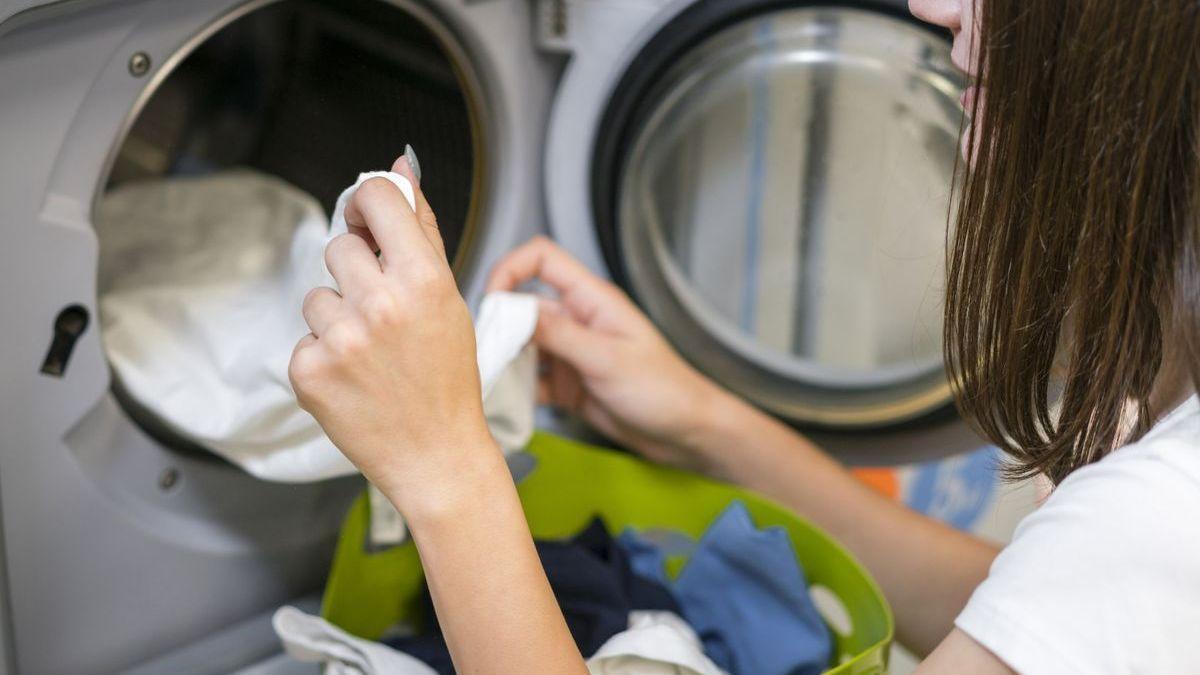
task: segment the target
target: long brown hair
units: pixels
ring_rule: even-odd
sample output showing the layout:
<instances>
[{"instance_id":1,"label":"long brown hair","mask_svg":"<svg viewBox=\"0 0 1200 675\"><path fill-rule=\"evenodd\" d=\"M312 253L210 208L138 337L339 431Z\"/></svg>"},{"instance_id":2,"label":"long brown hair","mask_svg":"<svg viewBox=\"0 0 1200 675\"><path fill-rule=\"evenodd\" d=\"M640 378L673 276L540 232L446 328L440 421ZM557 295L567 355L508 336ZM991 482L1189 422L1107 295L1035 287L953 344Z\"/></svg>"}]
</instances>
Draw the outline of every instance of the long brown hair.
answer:
<instances>
[{"instance_id":1,"label":"long brown hair","mask_svg":"<svg viewBox=\"0 0 1200 675\"><path fill-rule=\"evenodd\" d=\"M1144 433L1153 422L1148 402L1168 349L1182 348L1194 369L1198 355L1194 333L1200 325L1200 270L1197 240L1200 213L1200 0L983 0L980 9L981 86L987 95L971 112L977 129L968 145L968 170L962 179L957 220L948 244L945 343L948 370L963 415L1014 458L1009 474L1017 478L1044 472L1054 482Z\"/></svg>"}]
</instances>

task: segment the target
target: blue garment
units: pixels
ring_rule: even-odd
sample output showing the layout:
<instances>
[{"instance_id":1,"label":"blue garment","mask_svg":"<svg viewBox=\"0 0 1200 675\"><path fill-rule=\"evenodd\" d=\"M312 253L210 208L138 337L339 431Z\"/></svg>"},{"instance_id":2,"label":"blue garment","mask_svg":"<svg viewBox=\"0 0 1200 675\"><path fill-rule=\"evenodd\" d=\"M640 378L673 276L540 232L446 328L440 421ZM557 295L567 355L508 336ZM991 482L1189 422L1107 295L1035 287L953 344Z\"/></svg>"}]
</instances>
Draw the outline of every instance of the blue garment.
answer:
<instances>
[{"instance_id":1,"label":"blue garment","mask_svg":"<svg viewBox=\"0 0 1200 675\"><path fill-rule=\"evenodd\" d=\"M665 588L671 588L672 584L667 577L665 570L666 565L665 558L660 548L646 539L634 530L626 528L617 538L617 543L624 551L633 572L640 577Z\"/></svg>"},{"instance_id":2,"label":"blue garment","mask_svg":"<svg viewBox=\"0 0 1200 675\"><path fill-rule=\"evenodd\" d=\"M832 657L832 636L808 594L808 585L785 530L775 527L757 530L742 502L734 502L708 529L671 587L682 609L682 615L694 627L704 643L706 654L718 665L734 675L806 675L824 672ZM662 553L654 546L628 529L617 539L627 554L635 572L657 583L666 583Z\"/></svg>"}]
</instances>

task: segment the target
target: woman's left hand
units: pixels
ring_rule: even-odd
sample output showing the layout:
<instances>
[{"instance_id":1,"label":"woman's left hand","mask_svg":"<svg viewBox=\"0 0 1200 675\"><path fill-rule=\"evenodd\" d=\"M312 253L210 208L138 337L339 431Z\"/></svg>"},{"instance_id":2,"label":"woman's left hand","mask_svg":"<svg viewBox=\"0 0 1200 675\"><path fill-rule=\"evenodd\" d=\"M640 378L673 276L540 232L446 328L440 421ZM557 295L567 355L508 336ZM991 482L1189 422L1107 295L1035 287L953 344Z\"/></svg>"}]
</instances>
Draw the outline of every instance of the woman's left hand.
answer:
<instances>
[{"instance_id":1,"label":"woman's left hand","mask_svg":"<svg viewBox=\"0 0 1200 675\"><path fill-rule=\"evenodd\" d=\"M396 186L380 178L363 183L349 201L344 214L351 231L330 241L325 252L326 263L341 291L323 287L310 291L303 304L303 315L312 332L298 343L290 361L289 376L301 406L315 417L338 448L376 485L405 508L420 508L424 498L454 487L456 477L481 452L498 452L487 429L482 409L473 325L466 304L457 289L433 213L420 190L406 159L398 159L393 169L413 182L416 199L415 213ZM377 242L381 254L377 259L370 242Z\"/></svg>"}]
</instances>

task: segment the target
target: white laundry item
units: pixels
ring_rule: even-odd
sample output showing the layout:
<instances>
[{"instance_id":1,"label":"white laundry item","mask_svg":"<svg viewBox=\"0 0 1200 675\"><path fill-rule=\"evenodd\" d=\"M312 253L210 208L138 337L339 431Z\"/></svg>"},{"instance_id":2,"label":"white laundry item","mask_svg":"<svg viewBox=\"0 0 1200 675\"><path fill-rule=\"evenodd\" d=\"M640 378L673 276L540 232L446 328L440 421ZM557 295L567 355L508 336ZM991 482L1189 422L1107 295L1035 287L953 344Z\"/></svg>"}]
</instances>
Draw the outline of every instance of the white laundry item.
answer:
<instances>
[{"instance_id":1,"label":"white laundry item","mask_svg":"<svg viewBox=\"0 0 1200 675\"><path fill-rule=\"evenodd\" d=\"M493 292L483 298L476 320L476 336L484 412L489 429L500 448L506 455L524 448L534 431L538 361L536 348L531 341L537 324L539 308L537 297L530 294L503 292Z\"/></svg>"},{"instance_id":2,"label":"white laundry item","mask_svg":"<svg viewBox=\"0 0 1200 675\"><path fill-rule=\"evenodd\" d=\"M700 639L684 620L671 611L638 611L630 612L629 629L610 638L587 662L590 675L728 675L704 655ZM273 625L287 652L300 661L326 663L326 673L340 675L422 675L433 672L427 665L389 646L352 636L324 620L291 607L282 607L273 616Z\"/></svg>"},{"instance_id":3,"label":"white laundry item","mask_svg":"<svg viewBox=\"0 0 1200 675\"><path fill-rule=\"evenodd\" d=\"M680 616L668 611L639 611L630 612L629 629L614 636L604 643L587 662L590 675L726 675L723 671L704 654L703 646L695 632Z\"/></svg>"},{"instance_id":4,"label":"white laundry item","mask_svg":"<svg viewBox=\"0 0 1200 675\"><path fill-rule=\"evenodd\" d=\"M418 659L385 645L355 637L319 617L310 615L294 607L286 606L277 610L273 616L272 624L287 653L298 661L325 664L325 675L436 675L436 671Z\"/></svg>"},{"instance_id":5,"label":"white laundry item","mask_svg":"<svg viewBox=\"0 0 1200 675\"><path fill-rule=\"evenodd\" d=\"M408 529L404 518L383 493L372 484L368 484L367 491L369 510L368 535L368 550L375 552L404 543L408 537Z\"/></svg>"},{"instance_id":6,"label":"white laundry item","mask_svg":"<svg viewBox=\"0 0 1200 675\"><path fill-rule=\"evenodd\" d=\"M286 371L293 347L308 331L300 311L304 295L314 286L337 286L324 264L324 248L330 239L346 231L343 209L350 195L363 181L379 176L394 183L412 204L414 191L405 177L389 172L365 173L338 198L330 225L314 198L281 180L243 169L197 178L173 178L121 186L101 202L95 220L100 242L99 302L103 344L123 391L175 433L216 452L259 478L285 482L307 482L356 473L356 469L331 443L315 420L297 405ZM536 324L537 299L519 294L497 294L484 299L477 325L478 359L484 391L533 391L536 366L520 365L511 377L530 377L530 382L497 384L527 344ZM502 397L489 403L490 417L509 444L532 432L533 393L523 402Z\"/></svg>"}]
</instances>

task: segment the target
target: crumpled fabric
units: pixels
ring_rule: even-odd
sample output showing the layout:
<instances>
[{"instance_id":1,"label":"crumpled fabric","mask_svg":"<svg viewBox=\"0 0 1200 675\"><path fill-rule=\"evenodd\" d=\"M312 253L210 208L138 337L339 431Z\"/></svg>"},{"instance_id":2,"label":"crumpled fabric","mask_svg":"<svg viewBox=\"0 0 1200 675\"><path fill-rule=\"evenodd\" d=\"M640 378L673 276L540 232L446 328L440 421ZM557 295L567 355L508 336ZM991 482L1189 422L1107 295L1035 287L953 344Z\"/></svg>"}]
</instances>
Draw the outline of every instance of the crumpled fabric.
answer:
<instances>
[{"instance_id":1,"label":"crumpled fabric","mask_svg":"<svg viewBox=\"0 0 1200 675\"><path fill-rule=\"evenodd\" d=\"M174 177L119 186L99 204L95 221L101 249L98 288L102 340L121 392L172 432L216 453L261 479L285 482L310 482L358 472L336 448L313 418L297 405L286 371L294 345L309 331L299 311L305 294L316 286L338 287L323 263L327 241L347 230L342 210L352 192L365 180L381 176L396 185L413 204L413 188L405 177L389 172L365 173L339 197L330 222L314 198L277 178L242 169L199 177ZM478 358L485 393L508 391L484 402L490 421L508 446L522 445L532 431L537 358L525 350L536 324L537 300L519 293L485 297L477 325ZM507 368L515 360L523 362L518 369Z\"/></svg>"},{"instance_id":2,"label":"crumpled fabric","mask_svg":"<svg viewBox=\"0 0 1200 675\"><path fill-rule=\"evenodd\" d=\"M744 504L735 500L704 533L674 582L667 580L662 552L633 531L627 529L618 539L636 573L670 588L681 606L682 615L701 637L706 655L716 664L735 675L815 675L829 667L833 651L833 638L808 591L808 583L786 532L781 527L756 528Z\"/></svg>"},{"instance_id":3,"label":"crumpled fabric","mask_svg":"<svg viewBox=\"0 0 1200 675\"><path fill-rule=\"evenodd\" d=\"M675 613L666 611L635 611L630 613L628 630L614 636L597 650L587 662L590 675L725 675L723 671L705 655L700 639L689 625Z\"/></svg>"},{"instance_id":4,"label":"crumpled fabric","mask_svg":"<svg viewBox=\"0 0 1200 675\"><path fill-rule=\"evenodd\" d=\"M613 636L586 662L591 675L725 675L704 654L695 632L677 615L668 611L634 611L629 614L627 630ZM436 675L437 671L416 658L384 644L361 639L347 633L319 617L309 615L293 607L282 607L273 616L273 625L288 654L299 661L325 664L325 675Z\"/></svg>"},{"instance_id":5,"label":"crumpled fabric","mask_svg":"<svg viewBox=\"0 0 1200 675\"><path fill-rule=\"evenodd\" d=\"M419 660L382 644L362 639L349 634L319 617L310 615L290 605L277 610L272 618L272 625L287 654L298 661L325 664L324 675L436 675L435 671Z\"/></svg>"},{"instance_id":6,"label":"crumpled fabric","mask_svg":"<svg viewBox=\"0 0 1200 675\"><path fill-rule=\"evenodd\" d=\"M584 657L592 656L612 637L628 629L630 613L635 610L654 610L678 613L679 605L663 585L634 574L623 550L611 537L600 519L596 517L578 534L567 540L537 540L535 544L539 558L572 637ZM388 644L417 658L442 675L453 675L454 669L447 644L438 624L432 601L427 589L421 600L428 621L421 634L385 640Z\"/></svg>"}]
</instances>

